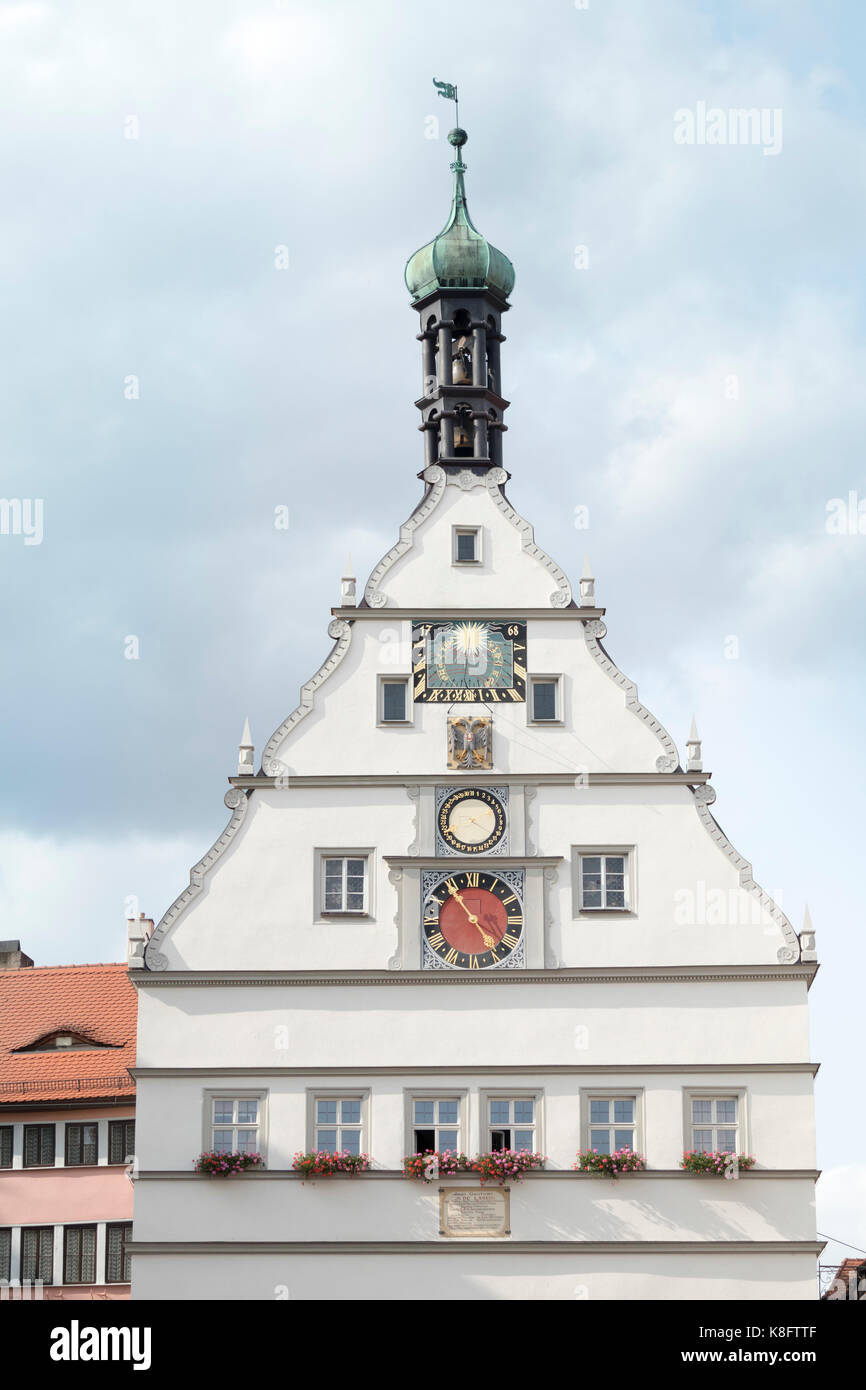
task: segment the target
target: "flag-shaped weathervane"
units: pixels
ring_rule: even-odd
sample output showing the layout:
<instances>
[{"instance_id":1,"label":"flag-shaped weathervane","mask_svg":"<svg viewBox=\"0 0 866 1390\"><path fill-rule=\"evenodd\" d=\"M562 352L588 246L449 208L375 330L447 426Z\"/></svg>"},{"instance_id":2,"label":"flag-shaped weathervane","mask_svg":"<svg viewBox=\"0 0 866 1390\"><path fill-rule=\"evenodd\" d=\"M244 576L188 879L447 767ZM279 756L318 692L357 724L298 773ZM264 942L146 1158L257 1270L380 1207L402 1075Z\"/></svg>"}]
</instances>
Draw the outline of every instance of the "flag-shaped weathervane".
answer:
<instances>
[{"instance_id":1,"label":"flag-shaped weathervane","mask_svg":"<svg viewBox=\"0 0 866 1390\"><path fill-rule=\"evenodd\" d=\"M458 94L456 85L433 79L433 83L441 97L455 102L455 120L457 125L459 125L459 113Z\"/></svg>"}]
</instances>

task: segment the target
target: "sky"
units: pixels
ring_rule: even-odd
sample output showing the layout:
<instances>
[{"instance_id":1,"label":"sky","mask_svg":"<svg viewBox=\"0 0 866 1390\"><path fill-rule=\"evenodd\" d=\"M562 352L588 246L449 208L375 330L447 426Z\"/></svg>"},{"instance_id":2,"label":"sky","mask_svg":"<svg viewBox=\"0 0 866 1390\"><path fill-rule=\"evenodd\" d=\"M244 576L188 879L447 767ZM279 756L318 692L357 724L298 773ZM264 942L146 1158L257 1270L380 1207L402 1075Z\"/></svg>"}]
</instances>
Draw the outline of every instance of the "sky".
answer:
<instances>
[{"instance_id":1,"label":"sky","mask_svg":"<svg viewBox=\"0 0 866 1390\"><path fill-rule=\"evenodd\" d=\"M861 888L866 504L863 269L866 9L856 0L546 0L439 0L435 10L406 0L141 3L0 5L0 271L4 332L2 494L30 506L0 532L3 634L0 937L18 938L37 964L122 959L128 910L160 918L227 820L222 799L247 714L259 753L331 646L326 629L347 552L362 583L419 498L418 329L401 276L406 258L444 224L450 196L450 104L436 97L431 77L459 85L472 220L514 262L517 276L503 353L510 499L574 580L589 553L608 627L607 648L682 750L694 712L718 797L713 813L798 928L808 901L822 967L811 993L819 1136L819 1229L866 1251L866 1128L858 1050L866 959ZM763 113L754 140L720 143L728 110Z\"/></svg>"}]
</instances>

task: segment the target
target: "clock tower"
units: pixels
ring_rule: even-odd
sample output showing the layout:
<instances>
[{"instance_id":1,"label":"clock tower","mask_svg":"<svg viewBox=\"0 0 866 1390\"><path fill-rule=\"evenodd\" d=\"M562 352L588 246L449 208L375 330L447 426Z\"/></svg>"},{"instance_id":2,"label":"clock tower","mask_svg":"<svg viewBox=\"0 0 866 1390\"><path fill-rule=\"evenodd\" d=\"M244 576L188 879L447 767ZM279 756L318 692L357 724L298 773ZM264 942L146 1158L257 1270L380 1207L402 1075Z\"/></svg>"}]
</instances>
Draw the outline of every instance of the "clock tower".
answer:
<instances>
[{"instance_id":1,"label":"clock tower","mask_svg":"<svg viewBox=\"0 0 866 1390\"><path fill-rule=\"evenodd\" d=\"M482 1300L813 1298L815 1161L806 993L817 968L811 925L799 934L719 826L694 724L681 759L674 740L605 648L606 622L588 566L575 589L506 493L501 325L515 281L511 262L474 228L466 203L465 130L451 130L453 197L444 229L410 258L404 275L420 325L424 463L419 501L360 592L348 572L327 628L332 647L256 761L248 726L225 800L231 817L145 945L133 943L129 972L139 991L138 1138L132 1296L234 1298ZM251 1167L229 1180L192 1171L201 1151L247 1155ZM514 473L529 494L534 469L518 438ZM623 1170L612 1185L594 1172L605 1160ZM724 1162L705 1176L694 1172L710 1153Z\"/></svg>"},{"instance_id":2,"label":"clock tower","mask_svg":"<svg viewBox=\"0 0 866 1390\"><path fill-rule=\"evenodd\" d=\"M405 279L420 321L419 339L422 350L422 393L416 404L421 413L426 465L437 463L447 467L502 465L503 417L509 401L504 400L500 364L501 320L514 284L514 271L509 259L476 230L468 213L462 153L468 139L466 131L457 126L447 137L457 156L450 166L455 180L449 217L440 234L413 254L406 266Z\"/></svg>"}]
</instances>

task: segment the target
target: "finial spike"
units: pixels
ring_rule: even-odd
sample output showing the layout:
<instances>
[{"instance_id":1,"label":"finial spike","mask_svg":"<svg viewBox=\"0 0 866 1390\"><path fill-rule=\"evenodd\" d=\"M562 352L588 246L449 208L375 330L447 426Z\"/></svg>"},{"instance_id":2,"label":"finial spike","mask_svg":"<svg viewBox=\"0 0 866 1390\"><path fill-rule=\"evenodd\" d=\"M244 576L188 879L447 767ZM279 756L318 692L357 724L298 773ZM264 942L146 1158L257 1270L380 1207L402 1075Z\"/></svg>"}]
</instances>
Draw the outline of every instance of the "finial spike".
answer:
<instances>
[{"instance_id":1,"label":"finial spike","mask_svg":"<svg viewBox=\"0 0 866 1390\"><path fill-rule=\"evenodd\" d=\"M341 607L357 607L356 586L356 577L353 572L350 556L348 554L341 579Z\"/></svg>"},{"instance_id":2,"label":"finial spike","mask_svg":"<svg viewBox=\"0 0 866 1390\"><path fill-rule=\"evenodd\" d=\"M817 961L817 956L815 940L815 932L812 923L808 902L804 906L803 922L800 934L800 955L802 961Z\"/></svg>"},{"instance_id":3,"label":"finial spike","mask_svg":"<svg viewBox=\"0 0 866 1390\"><path fill-rule=\"evenodd\" d=\"M686 745L687 757L687 765L686 770L692 772L702 772L702 749L701 740L698 734L695 717L693 713L689 734Z\"/></svg>"},{"instance_id":4,"label":"finial spike","mask_svg":"<svg viewBox=\"0 0 866 1390\"><path fill-rule=\"evenodd\" d=\"M245 720L241 743L239 744L238 771L238 776L254 776L254 749L248 716Z\"/></svg>"}]
</instances>

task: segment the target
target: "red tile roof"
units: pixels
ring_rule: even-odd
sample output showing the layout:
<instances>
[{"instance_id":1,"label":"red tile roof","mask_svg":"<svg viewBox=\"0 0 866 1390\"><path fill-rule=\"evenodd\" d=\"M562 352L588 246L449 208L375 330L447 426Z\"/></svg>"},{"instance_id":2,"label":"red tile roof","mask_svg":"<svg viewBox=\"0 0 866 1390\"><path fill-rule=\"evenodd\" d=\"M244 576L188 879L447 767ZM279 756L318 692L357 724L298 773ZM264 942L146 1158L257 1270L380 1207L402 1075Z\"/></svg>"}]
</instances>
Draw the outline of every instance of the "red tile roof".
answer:
<instances>
[{"instance_id":1,"label":"red tile roof","mask_svg":"<svg viewBox=\"0 0 866 1390\"><path fill-rule=\"evenodd\" d=\"M135 1065L137 1009L136 991L129 982L127 966L119 964L86 965L0 969L0 1107L24 1102L105 1097L134 1097L134 1084L126 1069ZM66 1031L75 1033L109 1046L69 1051L16 1052L48 1034Z\"/></svg>"}]
</instances>

